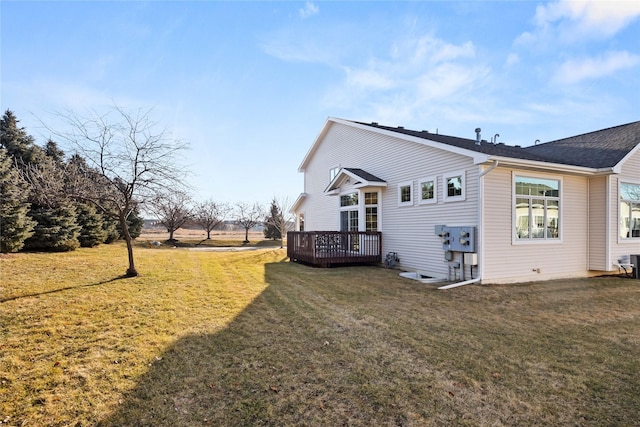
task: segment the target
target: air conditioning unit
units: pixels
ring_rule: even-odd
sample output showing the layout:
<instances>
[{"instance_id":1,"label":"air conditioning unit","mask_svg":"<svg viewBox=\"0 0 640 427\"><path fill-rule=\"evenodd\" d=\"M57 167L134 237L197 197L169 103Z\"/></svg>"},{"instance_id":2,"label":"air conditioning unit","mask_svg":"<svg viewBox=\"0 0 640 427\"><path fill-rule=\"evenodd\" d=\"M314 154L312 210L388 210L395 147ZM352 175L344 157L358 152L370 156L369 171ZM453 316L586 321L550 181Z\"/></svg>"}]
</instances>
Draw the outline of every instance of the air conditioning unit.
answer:
<instances>
[{"instance_id":1,"label":"air conditioning unit","mask_svg":"<svg viewBox=\"0 0 640 427\"><path fill-rule=\"evenodd\" d=\"M632 277L636 279L640 279L640 254L634 254L630 255L630 262L633 266Z\"/></svg>"}]
</instances>

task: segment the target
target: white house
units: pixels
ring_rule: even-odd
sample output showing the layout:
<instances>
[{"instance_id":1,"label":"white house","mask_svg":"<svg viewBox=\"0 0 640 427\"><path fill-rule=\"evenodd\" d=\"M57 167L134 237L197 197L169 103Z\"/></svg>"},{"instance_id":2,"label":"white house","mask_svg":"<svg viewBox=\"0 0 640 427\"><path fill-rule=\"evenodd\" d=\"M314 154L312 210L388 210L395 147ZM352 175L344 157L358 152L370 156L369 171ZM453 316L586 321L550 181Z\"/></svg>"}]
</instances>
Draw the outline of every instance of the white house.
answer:
<instances>
[{"instance_id":1,"label":"white house","mask_svg":"<svg viewBox=\"0 0 640 427\"><path fill-rule=\"evenodd\" d=\"M578 277L617 271L619 260L640 253L640 121L528 147L512 146L480 140L479 128L476 140L335 118L329 118L298 168L304 175L304 191L294 204L298 230L317 231L379 231L382 237L382 254L397 253L400 268L437 278L479 278L486 283L504 283L567 277Z\"/></svg>"}]
</instances>

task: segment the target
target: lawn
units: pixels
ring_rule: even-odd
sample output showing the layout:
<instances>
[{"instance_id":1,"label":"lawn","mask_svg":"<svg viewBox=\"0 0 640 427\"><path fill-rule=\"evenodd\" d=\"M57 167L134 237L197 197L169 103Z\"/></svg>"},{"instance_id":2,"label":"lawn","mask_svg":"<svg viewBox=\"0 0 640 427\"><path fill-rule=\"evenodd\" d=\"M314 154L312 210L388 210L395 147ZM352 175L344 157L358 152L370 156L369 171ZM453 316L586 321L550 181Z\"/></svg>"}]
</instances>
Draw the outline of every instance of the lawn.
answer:
<instances>
[{"instance_id":1,"label":"lawn","mask_svg":"<svg viewBox=\"0 0 640 427\"><path fill-rule=\"evenodd\" d=\"M61 254L20 254L0 257L0 426L242 426L251 425L448 426L452 425L529 426L638 426L640 410L640 281L613 277L513 285L467 286L446 291L399 277L397 271L373 267L317 269L287 262L285 250L275 248L233 252L197 252L180 249L135 248L140 278L121 278L126 268L126 250L119 244Z\"/></svg>"}]
</instances>

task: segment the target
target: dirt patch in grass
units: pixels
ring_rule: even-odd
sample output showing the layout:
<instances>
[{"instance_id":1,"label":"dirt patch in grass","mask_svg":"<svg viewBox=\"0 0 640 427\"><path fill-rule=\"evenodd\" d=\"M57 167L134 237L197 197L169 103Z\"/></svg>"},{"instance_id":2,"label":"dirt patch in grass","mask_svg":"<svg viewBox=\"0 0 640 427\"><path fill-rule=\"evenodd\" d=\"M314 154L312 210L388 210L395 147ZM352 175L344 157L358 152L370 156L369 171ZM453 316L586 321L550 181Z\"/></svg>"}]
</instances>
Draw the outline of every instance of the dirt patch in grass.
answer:
<instances>
[{"instance_id":1,"label":"dirt patch in grass","mask_svg":"<svg viewBox=\"0 0 640 427\"><path fill-rule=\"evenodd\" d=\"M107 247L76 256L61 254L67 260L56 262L55 275L43 269L52 262L31 253L1 260L3 293L18 297L0 305L1 333L0 360L2 364L0 421L8 425L68 425L139 426L214 425L412 425L416 426L483 425L502 426L523 425L634 425L640 417L640 288L637 281L619 278L601 278L499 286L469 286L445 291L397 276L397 271L368 267L317 269L286 262L284 250L275 249L234 253L138 250L141 278L112 280L123 269L109 266L119 249ZM28 275L32 284L19 284Z\"/></svg>"}]
</instances>

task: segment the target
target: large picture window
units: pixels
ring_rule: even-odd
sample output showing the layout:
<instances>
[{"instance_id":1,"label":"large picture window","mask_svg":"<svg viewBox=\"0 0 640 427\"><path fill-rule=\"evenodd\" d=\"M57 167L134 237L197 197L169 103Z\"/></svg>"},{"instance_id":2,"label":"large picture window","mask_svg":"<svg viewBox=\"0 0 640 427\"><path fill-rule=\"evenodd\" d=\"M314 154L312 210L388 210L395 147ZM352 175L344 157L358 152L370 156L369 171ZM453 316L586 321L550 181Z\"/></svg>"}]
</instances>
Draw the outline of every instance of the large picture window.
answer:
<instances>
[{"instance_id":1,"label":"large picture window","mask_svg":"<svg viewBox=\"0 0 640 427\"><path fill-rule=\"evenodd\" d=\"M515 176L515 235L517 240L538 240L559 239L560 213L560 180Z\"/></svg>"},{"instance_id":2,"label":"large picture window","mask_svg":"<svg viewBox=\"0 0 640 427\"><path fill-rule=\"evenodd\" d=\"M623 181L620 185L620 217L619 234L621 239L640 238L640 184L624 183Z\"/></svg>"}]
</instances>

